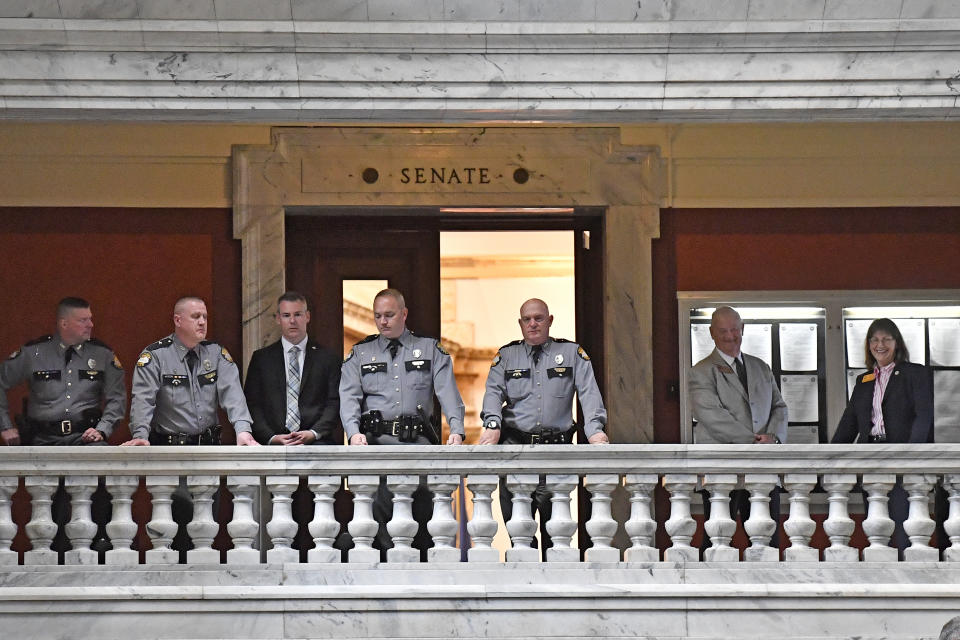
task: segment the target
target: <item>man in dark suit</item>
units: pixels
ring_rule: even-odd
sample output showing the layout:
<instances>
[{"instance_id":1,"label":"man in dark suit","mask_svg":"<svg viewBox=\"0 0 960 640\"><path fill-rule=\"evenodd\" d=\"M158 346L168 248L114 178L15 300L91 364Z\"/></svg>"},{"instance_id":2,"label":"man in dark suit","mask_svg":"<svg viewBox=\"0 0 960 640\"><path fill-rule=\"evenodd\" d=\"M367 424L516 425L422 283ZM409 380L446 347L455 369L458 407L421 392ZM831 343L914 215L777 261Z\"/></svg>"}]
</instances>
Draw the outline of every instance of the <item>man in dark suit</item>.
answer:
<instances>
[{"instance_id":1,"label":"man in dark suit","mask_svg":"<svg viewBox=\"0 0 960 640\"><path fill-rule=\"evenodd\" d=\"M253 422L253 435L262 444L286 445L321 444L338 444L340 359L308 338L307 331L310 315L305 297L300 293L289 291L278 298L276 320L281 329L282 337L276 342L254 352L248 368L244 390Z\"/></svg>"}]
</instances>

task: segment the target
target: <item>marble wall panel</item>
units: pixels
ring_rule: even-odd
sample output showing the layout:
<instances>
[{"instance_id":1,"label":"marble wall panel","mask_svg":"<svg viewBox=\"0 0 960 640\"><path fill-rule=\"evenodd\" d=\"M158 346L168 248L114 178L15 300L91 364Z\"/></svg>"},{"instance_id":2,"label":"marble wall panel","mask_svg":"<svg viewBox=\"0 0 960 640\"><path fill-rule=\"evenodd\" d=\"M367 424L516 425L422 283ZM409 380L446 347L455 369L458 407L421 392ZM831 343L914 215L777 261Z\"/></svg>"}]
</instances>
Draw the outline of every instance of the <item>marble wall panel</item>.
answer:
<instances>
[{"instance_id":1,"label":"marble wall panel","mask_svg":"<svg viewBox=\"0 0 960 640\"><path fill-rule=\"evenodd\" d=\"M7 0L0 4L0 17L5 18L60 18L60 8L58 0Z\"/></svg>"},{"instance_id":2,"label":"marble wall panel","mask_svg":"<svg viewBox=\"0 0 960 640\"><path fill-rule=\"evenodd\" d=\"M213 20L217 18L217 13L214 6L214 0L138 0L139 10L139 18L145 20L149 19L166 20Z\"/></svg>"},{"instance_id":3,"label":"marble wall panel","mask_svg":"<svg viewBox=\"0 0 960 640\"><path fill-rule=\"evenodd\" d=\"M477 2L473 0L444 0L444 19L455 21L515 21L519 19L521 3L516 0L488 0L484 2Z\"/></svg>"},{"instance_id":4,"label":"marble wall panel","mask_svg":"<svg viewBox=\"0 0 960 640\"><path fill-rule=\"evenodd\" d=\"M216 16L218 20L292 20L292 15L290 2L272 2L261 0L214 0Z\"/></svg>"},{"instance_id":5,"label":"marble wall panel","mask_svg":"<svg viewBox=\"0 0 960 640\"><path fill-rule=\"evenodd\" d=\"M368 19L366 0L291 0L291 7L294 20L345 21L360 21Z\"/></svg>"},{"instance_id":6,"label":"marble wall panel","mask_svg":"<svg viewBox=\"0 0 960 640\"><path fill-rule=\"evenodd\" d=\"M727 20L740 21L746 19L750 0L716 0L712 2L704 2L700 0L671 0L671 20L713 20L720 21Z\"/></svg>"},{"instance_id":7,"label":"marble wall panel","mask_svg":"<svg viewBox=\"0 0 960 640\"><path fill-rule=\"evenodd\" d=\"M444 13L444 0L367 0L367 19L374 21L385 20L409 20L438 21L443 19Z\"/></svg>"},{"instance_id":8,"label":"marble wall panel","mask_svg":"<svg viewBox=\"0 0 960 640\"><path fill-rule=\"evenodd\" d=\"M823 17L825 0L791 0L787 2L780 0L750 0L746 18L750 20L818 20Z\"/></svg>"},{"instance_id":9,"label":"marble wall panel","mask_svg":"<svg viewBox=\"0 0 960 640\"><path fill-rule=\"evenodd\" d=\"M139 9L137 0L59 0L61 17L65 19L105 19L109 20L126 19L134 19L138 17Z\"/></svg>"},{"instance_id":10,"label":"marble wall panel","mask_svg":"<svg viewBox=\"0 0 960 640\"><path fill-rule=\"evenodd\" d=\"M901 17L901 10L904 5L903 0L826 0L824 8L823 18L830 20L845 20L861 18L888 19ZM923 4L931 5L931 0L922 0Z\"/></svg>"}]
</instances>

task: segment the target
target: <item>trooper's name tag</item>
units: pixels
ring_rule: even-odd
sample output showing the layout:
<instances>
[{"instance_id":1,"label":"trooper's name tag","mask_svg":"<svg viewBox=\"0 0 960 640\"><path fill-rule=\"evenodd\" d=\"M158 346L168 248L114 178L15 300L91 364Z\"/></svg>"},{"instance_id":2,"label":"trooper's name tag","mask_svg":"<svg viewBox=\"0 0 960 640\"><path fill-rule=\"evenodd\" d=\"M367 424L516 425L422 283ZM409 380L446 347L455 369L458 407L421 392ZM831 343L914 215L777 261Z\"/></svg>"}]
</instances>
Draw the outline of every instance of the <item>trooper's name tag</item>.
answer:
<instances>
[{"instance_id":1,"label":"trooper's name tag","mask_svg":"<svg viewBox=\"0 0 960 640\"><path fill-rule=\"evenodd\" d=\"M531 369L512 369L505 371L505 376L507 380L512 379L531 378Z\"/></svg>"},{"instance_id":2,"label":"trooper's name tag","mask_svg":"<svg viewBox=\"0 0 960 640\"><path fill-rule=\"evenodd\" d=\"M414 360L412 361L405 361L406 371L431 371L431 362L428 360Z\"/></svg>"},{"instance_id":3,"label":"trooper's name tag","mask_svg":"<svg viewBox=\"0 0 960 640\"><path fill-rule=\"evenodd\" d=\"M90 369L86 370L79 370L79 379L84 380L94 381L98 381L103 380L104 372L100 370L95 370Z\"/></svg>"},{"instance_id":4,"label":"trooper's name tag","mask_svg":"<svg viewBox=\"0 0 960 640\"><path fill-rule=\"evenodd\" d=\"M40 370L33 372L33 379L36 381L40 381L61 380L61 370Z\"/></svg>"},{"instance_id":5,"label":"trooper's name tag","mask_svg":"<svg viewBox=\"0 0 960 640\"><path fill-rule=\"evenodd\" d=\"M217 371L216 370L200 375L197 379L199 384L202 386L213 384L217 381Z\"/></svg>"},{"instance_id":6,"label":"trooper's name tag","mask_svg":"<svg viewBox=\"0 0 960 640\"><path fill-rule=\"evenodd\" d=\"M364 375L387 371L387 362L376 362L361 365L361 375Z\"/></svg>"},{"instance_id":7,"label":"trooper's name tag","mask_svg":"<svg viewBox=\"0 0 960 640\"><path fill-rule=\"evenodd\" d=\"M162 376L163 385L177 387L186 386L189 381L188 376L184 375L170 374Z\"/></svg>"},{"instance_id":8,"label":"trooper's name tag","mask_svg":"<svg viewBox=\"0 0 960 640\"><path fill-rule=\"evenodd\" d=\"M571 371L569 367L556 367L554 368L547 369L547 374L548 378L558 378L567 377L570 375Z\"/></svg>"}]
</instances>

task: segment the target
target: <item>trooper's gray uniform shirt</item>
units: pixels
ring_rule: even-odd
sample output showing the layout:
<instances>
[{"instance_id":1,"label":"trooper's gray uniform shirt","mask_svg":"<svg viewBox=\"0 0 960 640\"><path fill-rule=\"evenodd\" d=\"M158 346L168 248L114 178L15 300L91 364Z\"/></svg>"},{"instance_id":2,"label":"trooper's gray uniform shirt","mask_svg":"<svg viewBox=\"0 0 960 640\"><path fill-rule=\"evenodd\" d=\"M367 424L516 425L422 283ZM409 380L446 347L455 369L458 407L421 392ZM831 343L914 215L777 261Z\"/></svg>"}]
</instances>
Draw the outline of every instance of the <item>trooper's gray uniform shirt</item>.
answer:
<instances>
[{"instance_id":1,"label":"trooper's gray uniform shirt","mask_svg":"<svg viewBox=\"0 0 960 640\"><path fill-rule=\"evenodd\" d=\"M378 334L370 336L355 345L343 363L339 390L341 420L348 439L359 432L361 414L378 409L385 420L394 420L403 415L417 416L419 407L427 418L432 417L434 392L447 419L451 433L463 436L465 407L455 382L452 359L436 338L418 336L406 329L399 338L401 345L395 359L391 359L389 348L390 339Z\"/></svg>"},{"instance_id":2,"label":"trooper's gray uniform shirt","mask_svg":"<svg viewBox=\"0 0 960 640\"><path fill-rule=\"evenodd\" d=\"M28 343L9 356L0 366L0 429L6 430L14 427L9 415L6 391L26 380L29 388L28 417L37 421L56 422L68 420L81 420L83 411L89 409L100 409L103 400L102 415L95 427L106 438L110 436L117 421L123 418L126 410L126 394L122 366L109 346L93 338L73 347L75 352L68 364L65 357L68 347L61 342L58 335L48 335Z\"/></svg>"},{"instance_id":3,"label":"trooper's gray uniform shirt","mask_svg":"<svg viewBox=\"0 0 960 640\"><path fill-rule=\"evenodd\" d=\"M520 339L501 347L493 361L487 379L481 417L485 424L490 420L528 433L543 429L566 431L573 425L572 413L574 392L578 395L584 418L584 431L587 438L603 430L607 420L607 415L588 355L578 344L560 339L549 338L544 344L538 365L533 363L532 346Z\"/></svg>"},{"instance_id":4,"label":"trooper's gray uniform shirt","mask_svg":"<svg viewBox=\"0 0 960 640\"><path fill-rule=\"evenodd\" d=\"M211 341L203 341L195 347L198 357L195 374L191 373L186 356L189 350L173 334L148 346L140 355L133 373L130 427L133 438L147 439L151 430L164 434L176 434L197 435L218 424L217 409L218 405L224 409L236 433L250 432L252 423L240 382L238 367L226 349Z\"/></svg>"}]
</instances>

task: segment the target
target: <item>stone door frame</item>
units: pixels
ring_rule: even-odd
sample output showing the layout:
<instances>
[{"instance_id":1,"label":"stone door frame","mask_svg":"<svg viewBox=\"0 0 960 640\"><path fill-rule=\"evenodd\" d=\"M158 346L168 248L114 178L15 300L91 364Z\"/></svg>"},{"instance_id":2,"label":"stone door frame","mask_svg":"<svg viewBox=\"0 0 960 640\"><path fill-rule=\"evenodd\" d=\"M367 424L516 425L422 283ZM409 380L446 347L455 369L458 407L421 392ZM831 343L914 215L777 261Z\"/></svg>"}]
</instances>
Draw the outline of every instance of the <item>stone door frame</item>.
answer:
<instances>
[{"instance_id":1,"label":"stone door frame","mask_svg":"<svg viewBox=\"0 0 960 640\"><path fill-rule=\"evenodd\" d=\"M659 237L659 207L664 188L663 164L658 148L621 145L619 129L591 127L279 127L272 129L270 145L239 145L232 148L234 237L242 242L243 361L247 363L254 350L279 338L272 316L275 300L285 289L285 251L284 218L287 207L600 207L604 209L604 356L609 432L614 442L644 443L653 441L651 240Z\"/></svg>"}]
</instances>

